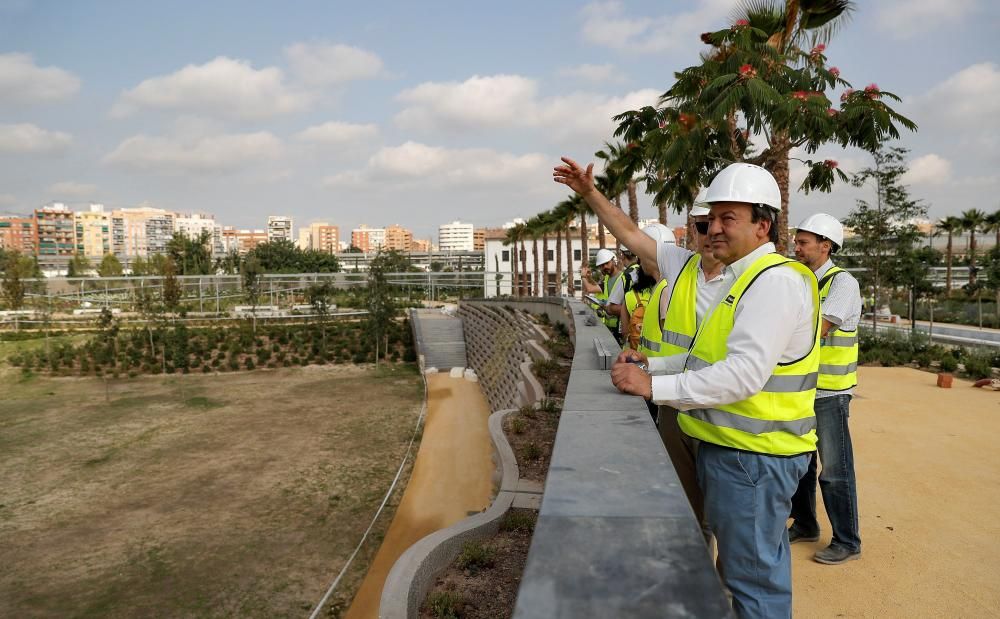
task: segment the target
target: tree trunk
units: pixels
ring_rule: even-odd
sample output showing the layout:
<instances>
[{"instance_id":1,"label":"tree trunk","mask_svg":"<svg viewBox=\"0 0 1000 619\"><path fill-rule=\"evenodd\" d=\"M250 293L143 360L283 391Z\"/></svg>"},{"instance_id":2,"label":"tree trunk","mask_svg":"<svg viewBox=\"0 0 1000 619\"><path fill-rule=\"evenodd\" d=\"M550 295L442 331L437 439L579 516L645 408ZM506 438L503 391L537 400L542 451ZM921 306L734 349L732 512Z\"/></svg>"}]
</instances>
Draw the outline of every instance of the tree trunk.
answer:
<instances>
[{"instance_id":1,"label":"tree trunk","mask_svg":"<svg viewBox=\"0 0 1000 619\"><path fill-rule=\"evenodd\" d=\"M777 225L778 231L777 252L782 255L787 253L789 202L789 185L790 181L789 170L788 153L790 146L789 138L786 134L780 133L773 136L771 147L773 151L783 154L777 158L771 171L778 185L781 198L781 209L779 213Z\"/></svg>"},{"instance_id":2,"label":"tree trunk","mask_svg":"<svg viewBox=\"0 0 1000 619\"><path fill-rule=\"evenodd\" d=\"M511 260L511 294L514 296L519 296L517 287L518 277L517 243L515 240L511 246L510 254Z\"/></svg>"},{"instance_id":3,"label":"tree trunk","mask_svg":"<svg viewBox=\"0 0 1000 619\"><path fill-rule=\"evenodd\" d=\"M946 296L950 296L952 284L952 263L953 251L952 246L953 234L949 230L946 251Z\"/></svg>"},{"instance_id":4,"label":"tree trunk","mask_svg":"<svg viewBox=\"0 0 1000 619\"><path fill-rule=\"evenodd\" d=\"M533 264L533 279L532 286L533 296L538 297L539 295L539 273L538 240L536 236L533 240L532 248Z\"/></svg>"},{"instance_id":5,"label":"tree trunk","mask_svg":"<svg viewBox=\"0 0 1000 619\"><path fill-rule=\"evenodd\" d=\"M970 242L969 265L969 282L970 286L974 285L976 281L975 262L976 264L976 246L975 229L970 231Z\"/></svg>"},{"instance_id":6,"label":"tree trunk","mask_svg":"<svg viewBox=\"0 0 1000 619\"><path fill-rule=\"evenodd\" d=\"M556 234L555 254L556 264L556 276L555 280L556 288L556 295L559 296L562 294L562 242L562 229L557 227Z\"/></svg>"},{"instance_id":7,"label":"tree trunk","mask_svg":"<svg viewBox=\"0 0 1000 619\"><path fill-rule=\"evenodd\" d=\"M627 189L629 209L629 215L634 223L638 224L639 216L636 181L632 180L627 183Z\"/></svg>"},{"instance_id":8,"label":"tree trunk","mask_svg":"<svg viewBox=\"0 0 1000 619\"><path fill-rule=\"evenodd\" d=\"M522 289L522 296L527 295L529 290L527 279L528 273L526 261L527 259L527 253L523 238L522 237L520 244L521 267Z\"/></svg>"},{"instance_id":9,"label":"tree trunk","mask_svg":"<svg viewBox=\"0 0 1000 619\"><path fill-rule=\"evenodd\" d=\"M658 220L662 225L667 225L667 207L666 203L657 204L658 212Z\"/></svg>"},{"instance_id":10,"label":"tree trunk","mask_svg":"<svg viewBox=\"0 0 1000 619\"><path fill-rule=\"evenodd\" d=\"M549 278L548 245L548 233L544 232L542 239L542 262L543 268L542 279L543 283L542 290L542 296L549 296L551 293L548 282Z\"/></svg>"},{"instance_id":11,"label":"tree trunk","mask_svg":"<svg viewBox=\"0 0 1000 619\"><path fill-rule=\"evenodd\" d=\"M575 290L573 274L573 254L569 223L567 222L565 226L565 240L567 256L567 293L570 297L575 295Z\"/></svg>"},{"instance_id":12,"label":"tree trunk","mask_svg":"<svg viewBox=\"0 0 1000 619\"><path fill-rule=\"evenodd\" d=\"M580 214L581 224L580 234L581 240L581 265L589 265L589 231L587 225L587 216L585 212Z\"/></svg>"}]
</instances>

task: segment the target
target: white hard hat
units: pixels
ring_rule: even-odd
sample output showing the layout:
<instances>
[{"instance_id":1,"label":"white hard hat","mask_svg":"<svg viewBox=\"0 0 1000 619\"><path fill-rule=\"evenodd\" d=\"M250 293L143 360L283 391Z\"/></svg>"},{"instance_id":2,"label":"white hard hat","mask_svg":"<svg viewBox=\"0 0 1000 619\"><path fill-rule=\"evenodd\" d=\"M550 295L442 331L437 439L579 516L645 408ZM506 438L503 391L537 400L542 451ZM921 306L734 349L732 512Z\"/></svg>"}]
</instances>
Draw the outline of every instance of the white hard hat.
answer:
<instances>
[{"instance_id":1,"label":"white hard hat","mask_svg":"<svg viewBox=\"0 0 1000 619\"><path fill-rule=\"evenodd\" d=\"M595 265L600 266L611 261L615 260L615 256L614 252L608 249L602 248L597 253L595 259Z\"/></svg>"},{"instance_id":2,"label":"white hard hat","mask_svg":"<svg viewBox=\"0 0 1000 619\"><path fill-rule=\"evenodd\" d=\"M706 202L707 188L702 188L697 195L689 214L693 217L699 217L708 216L710 210Z\"/></svg>"},{"instance_id":3,"label":"white hard hat","mask_svg":"<svg viewBox=\"0 0 1000 619\"><path fill-rule=\"evenodd\" d=\"M642 232L658 243L675 243L672 230L668 227L660 223L650 223L641 229Z\"/></svg>"},{"instance_id":4,"label":"white hard hat","mask_svg":"<svg viewBox=\"0 0 1000 619\"><path fill-rule=\"evenodd\" d=\"M619 244L618 249L620 252L632 254L633 253L630 249L623 244Z\"/></svg>"},{"instance_id":5,"label":"white hard hat","mask_svg":"<svg viewBox=\"0 0 1000 619\"><path fill-rule=\"evenodd\" d=\"M733 163L718 173L706 192L705 201L710 204L718 202L735 202L751 204L763 204L777 211L781 210L781 199L779 187L772 174L760 166L744 163Z\"/></svg>"},{"instance_id":6,"label":"white hard hat","mask_svg":"<svg viewBox=\"0 0 1000 619\"><path fill-rule=\"evenodd\" d=\"M843 243L843 227L839 220L829 214L823 213L817 213L808 217L799 224L796 230L810 232L830 240L834 245L835 250L840 248Z\"/></svg>"}]
</instances>

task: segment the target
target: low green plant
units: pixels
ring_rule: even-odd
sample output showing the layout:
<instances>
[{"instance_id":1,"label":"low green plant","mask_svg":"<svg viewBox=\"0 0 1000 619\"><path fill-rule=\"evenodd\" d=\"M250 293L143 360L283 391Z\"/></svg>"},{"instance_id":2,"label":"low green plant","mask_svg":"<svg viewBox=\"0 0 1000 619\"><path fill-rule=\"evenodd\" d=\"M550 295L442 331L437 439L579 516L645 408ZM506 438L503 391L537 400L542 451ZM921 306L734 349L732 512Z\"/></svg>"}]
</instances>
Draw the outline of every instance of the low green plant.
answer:
<instances>
[{"instance_id":1,"label":"low green plant","mask_svg":"<svg viewBox=\"0 0 1000 619\"><path fill-rule=\"evenodd\" d=\"M511 431L515 434L522 434L525 430L526 425L524 420L519 418L514 418L511 422Z\"/></svg>"},{"instance_id":2,"label":"low green plant","mask_svg":"<svg viewBox=\"0 0 1000 619\"><path fill-rule=\"evenodd\" d=\"M939 367L942 372L952 373L956 371L958 366L958 362L956 358L950 354L946 354L940 358L939 363Z\"/></svg>"},{"instance_id":3,"label":"low green plant","mask_svg":"<svg viewBox=\"0 0 1000 619\"><path fill-rule=\"evenodd\" d=\"M985 354L970 353L966 355L963 361L964 372L970 379L977 380L983 378L988 378L992 377L992 368L990 358Z\"/></svg>"},{"instance_id":4,"label":"low green plant","mask_svg":"<svg viewBox=\"0 0 1000 619\"><path fill-rule=\"evenodd\" d=\"M435 592L428 595L427 605L432 615L437 619L460 619L460 610L462 603L462 597L456 593L448 592Z\"/></svg>"},{"instance_id":5,"label":"low green plant","mask_svg":"<svg viewBox=\"0 0 1000 619\"><path fill-rule=\"evenodd\" d=\"M532 461L538 460L542 454L540 447L534 442L530 442L524 446L522 453L523 457L527 460Z\"/></svg>"},{"instance_id":6,"label":"low green plant","mask_svg":"<svg viewBox=\"0 0 1000 619\"><path fill-rule=\"evenodd\" d=\"M507 532L520 532L529 533L533 532L535 524L535 518L533 513L525 510L510 510L502 519L500 525L500 530Z\"/></svg>"},{"instance_id":7,"label":"low green plant","mask_svg":"<svg viewBox=\"0 0 1000 619\"><path fill-rule=\"evenodd\" d=\"M461 569L466 570L474 574L484 569L492 567L495 562L495 551L488 546L476 541L468 541L463 544L462 550L457 560L457 566Z\"/></svg>"}]
</instances>

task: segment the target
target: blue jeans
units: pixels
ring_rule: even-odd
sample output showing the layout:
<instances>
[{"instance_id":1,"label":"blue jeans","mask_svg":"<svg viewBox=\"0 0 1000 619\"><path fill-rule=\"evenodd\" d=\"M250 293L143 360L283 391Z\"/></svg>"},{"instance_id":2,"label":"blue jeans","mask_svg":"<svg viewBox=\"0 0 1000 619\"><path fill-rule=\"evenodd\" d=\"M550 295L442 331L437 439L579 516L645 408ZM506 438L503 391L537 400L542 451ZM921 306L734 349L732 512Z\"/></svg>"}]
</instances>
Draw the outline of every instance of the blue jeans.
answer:
<instances>
[{"instance_id":1,"label":"blue jeans","mask_svg":"<svg viewBox=\"0 0 1000 619\"><path fill-rule=\"evenodd\" d=\"M822 467L819 477L819 484L827 514L832 528L832 544L845 547L852 552L860 552L861 544L859 532L857 491L852 444L848 426L850 395L838 395L815 399L815 410L817 421L818 459ZM811 536L819 535L820 530L816 510L817 457L814 452L805 476L801 480L792 501L793 526L804 535Z\"/></svg>"},{"instance_id":2,"label":"blue jeans","mask_svg":"<svg viewBox=\"0 0 1000 619\"><path fill-rule=\"evenodd\" d=\"M734 610L740 619L757 618L789 618L792 613L792 592L790 554L786 526L792 496L808 465L809 453L788 458L735 450L702 441L699 447L697 462L698 479L704 493L705 517L707 524L717 539L723 581L733 595Z\"/></svg>"}]
</instances>

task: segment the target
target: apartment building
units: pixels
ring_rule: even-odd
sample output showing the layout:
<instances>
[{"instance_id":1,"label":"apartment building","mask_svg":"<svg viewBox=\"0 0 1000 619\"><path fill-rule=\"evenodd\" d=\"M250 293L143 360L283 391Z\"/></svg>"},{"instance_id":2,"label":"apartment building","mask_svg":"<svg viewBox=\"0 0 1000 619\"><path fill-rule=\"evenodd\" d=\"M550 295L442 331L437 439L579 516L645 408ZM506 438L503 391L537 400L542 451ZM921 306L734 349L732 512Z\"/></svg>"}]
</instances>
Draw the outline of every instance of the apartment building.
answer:
<instances>
[{"instance_id":1,"label":"apartment building","mask_svg":"<svg viewBox=\"0 0 1000 619\"><path fill-rule=\"evenodd\" d=\"M92 262L97 263L107 254L112 253L112 228L111 213L106 211L103 204L90 204L88 210L74 213L76 237L76 252Z\"/></svg>"},{"instance_id":2,"label":"apartment building","mask_svg":"<svg viewBox=\"0 0 1000 619\"><path fill-rule=\"evenodd\" d=\"M464 223L457 220L447 224L443 224L439 226L439 251L474 251L474 226L470 223Z\"/></svg>"},{"instance_id":3,"label":"apartment building","mask_svg":"<svg viewBox=\"0 0 1000 619\"><path fill-rule=\"evenodd\" d=\"M201 235L207 232L210 238L211 255L217 258L225 253L222 241L222 229L215 220L214 215L201 213L191 214L185 214L177 213L174 219L174 234L181 234L190 239L195 240L201 238Z\"/></svg>"},{"instance_id":4,"label":"apartment building","mask_svg":"<svg viewBox=\"0 0 1000 619\"><path fill-rule=\"evenodd\" d=\"M17 251L26 255L35 255L37 251L37 239L36 226L34 217L10 216L0 216L0 248L9 251Z\"/></svg>"},{"instance_id":5,"label":"apartment building","mask_svg":"<svg viewBox=\"0 0 1000 619\"><path fill-rule=\"evenodd\" d=\"M383 247L385 243L385 236L386 230L383 228L370 228L363 223L359 228L352 230L351 239L351 244L366 253L377 252L379 248Z\"/></svg>"},{"instance_id":6,"label":"apartment building","mask_svg":"<svg viewBox=\"0 0 1000 619\"><path fill-rule=\"evenodd\" d=\"M409 252L412 250L413 238L413 234L411 230L404 228L397 224L386 227L385 232L385 248L402 252Z\"/></svg>"},{"instance_id":7,"label":"apartment building","mask_svg":"<svg viewBox=\"0 0 1000 619\"><path fill-rule=\"evenodd\" d=\"M268 216L267 221L267 242L274 242L280 240L284 240L290 242L294 242L293 229L293 221L291 217L283 216Z\"/></svg>"},{"instance_id":8,"label":"apartment building","mask_svg":"<svg viewBox=\"0 0 1000 619\"><path fill-rule=\"evenodd\" d=\"M55 203L35 210L34 216L37 239L37 252L39 268L43 271L60 273L66 271L69 263L76 251L76 228L74 218L74 213L61 203Z\"/></svg>"},{"instance_id":9,"label":"apartment building","mask_svg":"<svg viewBox=\"0 0 1000 619\"><path fill-rule=\"evenodd\" d=\"M304 250L314 250L329 253L337 253L339 250L339 227L325 222L310 223L307 228L300 228L299 241L299 247Z\"/></svg>"},{"instance_id":10,"label":"apartment building","mask_svg":"<svg viewBox=\"0 0 1000 619\"><path fill-rule=\"evenodd\" d=\"M268 234L266 230L260 229L237 229L231 226L224 226L221 231L221 242L223 249L223 253L228 253L235 250L241 255L245 255L259 244L268 242Z\"/></svg>"}]
</instances>

